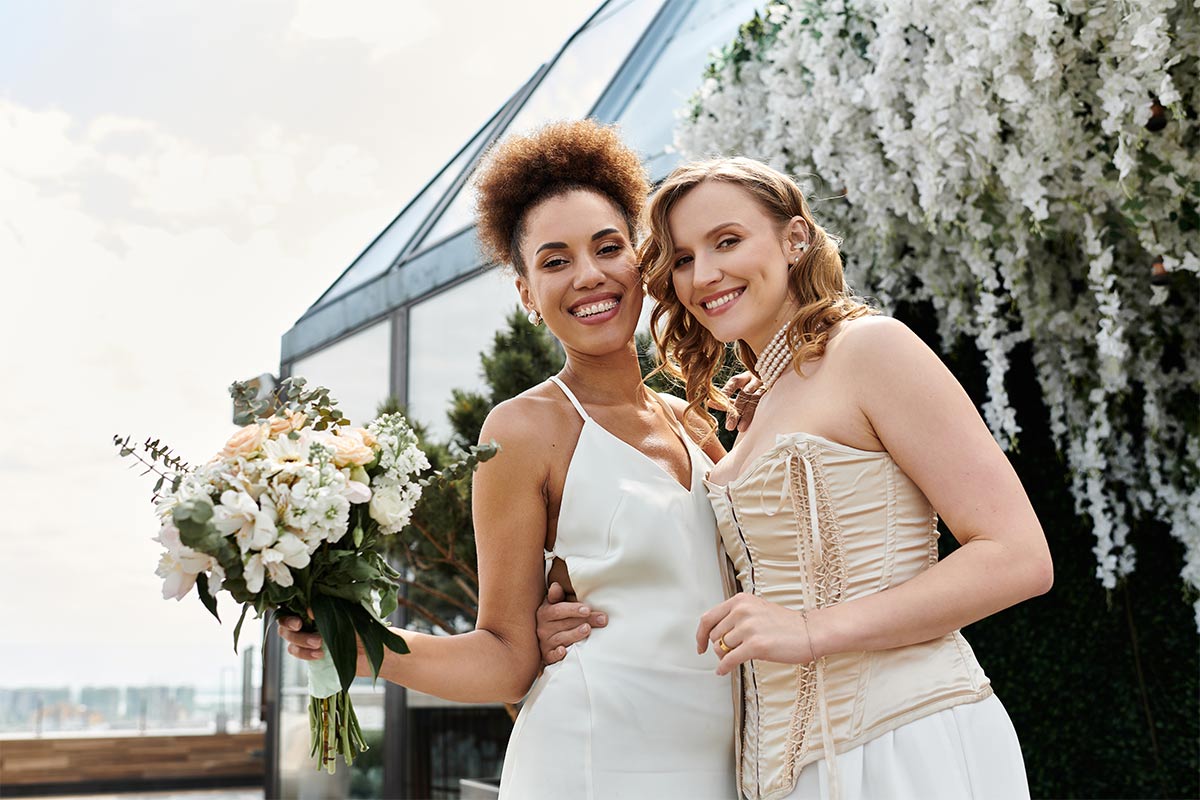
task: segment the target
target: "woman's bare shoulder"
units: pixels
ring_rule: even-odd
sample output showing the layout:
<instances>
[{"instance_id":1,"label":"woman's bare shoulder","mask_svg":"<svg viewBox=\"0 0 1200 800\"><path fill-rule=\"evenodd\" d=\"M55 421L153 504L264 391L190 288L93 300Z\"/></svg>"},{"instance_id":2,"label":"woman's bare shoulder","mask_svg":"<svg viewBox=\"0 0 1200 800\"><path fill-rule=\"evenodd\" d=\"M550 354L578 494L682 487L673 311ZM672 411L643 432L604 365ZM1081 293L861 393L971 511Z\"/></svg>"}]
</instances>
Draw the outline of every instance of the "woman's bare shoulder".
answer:
<instances>
[{"instance_id":1,"label":"woman's bare shoulder","mask_svg":"<svg viewBox=\"0 0 1200 800\"><path fill-rule=\"evenodd\" d=\"M549 464L555 453L577 438L582 424L581 418L560 390L550 382L546 381L496 405L489 413L481 429L480 442L493 441L528 463L538 462L544 465Z\"/></svg>"},{"instance_id":2,"label":"woman's bare shoulder","mask_svg":"<svg viewBox=\"0 0 1200 800\"><path fill-rule=\"evenodd\" d=\"M931 351L916 334L904 323L892 317L876 314L839 322L832 332L826 347L826 352L830 359L854 364L856 368L884 365L896 358L902 359Z\"/></svg>"}]
</instances>

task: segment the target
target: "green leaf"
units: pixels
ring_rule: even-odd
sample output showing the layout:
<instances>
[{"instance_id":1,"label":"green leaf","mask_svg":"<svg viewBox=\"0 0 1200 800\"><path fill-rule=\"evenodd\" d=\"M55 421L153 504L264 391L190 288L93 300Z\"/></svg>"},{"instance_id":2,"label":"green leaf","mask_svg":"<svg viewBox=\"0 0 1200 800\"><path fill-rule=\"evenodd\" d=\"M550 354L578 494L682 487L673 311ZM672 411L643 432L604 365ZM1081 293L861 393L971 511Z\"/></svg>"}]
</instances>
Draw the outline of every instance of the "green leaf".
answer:
<instances>
[{"instance_id":1,"label":"green leaf","mask_svg":"<svg viewBox=\"0 0 1200 800\"><path fill-rule=\"evenodd\" d=\"M375 678L378 678L384 655L382 638L383 628L377 621L360 606L353 606L347 609L359 637L362 641Z\"/></svg>"},{"instance_id":2,"label":"green leaf","mask_svg":"<svg viewBox=\"0 0 1200 800\"><path fill-rule=\"evenodd\" d=\"M471 447L472 454L476 456L479 462L486 462L492 458L500 452L501 446L493 440L488 443Z\"/></svg>"},{"instance_id":3,"label":"green leaf","mask_svg":"<svg viewBox=\"0 0 1200 800\"><path fill-rule=\"evenodd\" d=\"M331 597L343 599L356 603L369 599L371 587L369 583L354 583L350 584L329 585L319 584L318 588L320 592Z\"/></svg>"},{"instance_id":4,"label":"green leaf","mask_svg":"<svg viewBox=\"0 0 1200 800\"><path fill-rule=\"evenodd\" d=\"M399 654L407 654L410 652L406 642L400 635L394 633L389 629L384 628L382 631L383 644L389 649Z\"/></svg>"},{"instance_id":5,"label":"green leaf","mask_svg":"<svg viewBox=\"0 0 1200 800\"><path fill-rule=\"evenodd\" d=\"M248 611L251 607L251 603L243 603L242 610L239 619L235 627L233 635L233 646L235 654L237 653L238 643L240 632Z\"/></svg>"},{"instance_id":6,"label":"green leaf","mask_svg":"<svg viewBox=\"0 0 1200 800\"><path fill-rule=\"evenodd\" d=\"M209 522L198 522L187 516L177 515L173 518L180 533L180 539L183 544L207 555L216 556L219 560L224 540Z\"/></svg>"},{"instance_id":7,"label":"green leaf","mask_svg":"<svg viewBox=\"0 0 1200 800\"><path fill-rule=\"evenodd\" d=\"M356 582L365 581L370 581L378 578L380 574L378 569L365 559L355 559L347 563L342 570L349 579Z\"/></svg>"},{"instance_id":8,"label":"green leaf","mask_svg":"<svg viewBox=\"0 0 1200 800\"><path fill-rule=\"evenodd\" d=\"M382 618L387 619L395 611L398 605L395 588L391 587L390 591L381 592L380 601L380 611Z\"/></svg>"},{"instance_id":9,"label":"green leaf","mask_svg":"<svg viewBox=\"0 0 1200 800\"><path fill-rule=\"evenodd\" d=\"M316 593L312 599L312 609L316 619L317 630L328 648L341 682L342 690L348 690L355 677L357 660L357 643L353 623L345 609L345 601L320 593Z\"/></svg>"},{"instance_id":10,"label":"green leaf","mask_svg":"<svg viewBox=\"0 0 1200 800\"><path fill-rule=\"evenodd\" d=\"M207 576L203 573L197 575L196 586L196 590L200 600L213 616L220 622L220 618L218 613L216 599L210 594L208 580Z\"/></svg>"}]
</instances>

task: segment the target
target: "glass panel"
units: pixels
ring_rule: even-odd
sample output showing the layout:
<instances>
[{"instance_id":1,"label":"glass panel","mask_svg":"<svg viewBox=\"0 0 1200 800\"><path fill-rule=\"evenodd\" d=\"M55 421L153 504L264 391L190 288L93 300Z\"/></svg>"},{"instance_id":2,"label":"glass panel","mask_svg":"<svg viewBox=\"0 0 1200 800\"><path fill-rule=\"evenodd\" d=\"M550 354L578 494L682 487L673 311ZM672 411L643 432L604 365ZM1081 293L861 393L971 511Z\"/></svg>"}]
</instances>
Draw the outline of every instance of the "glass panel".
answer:
<instances>
[{"instance_id":1,"label":"glass panel","mask_svg":"<svg viewBox=\"0 0 1200 800\"><path fill-rule=\"evenodd\" d=\"M741 0L732 3L704 0L693 7L670 41L651 67L640 86L618 119L625 140L648 159L653 178L659 178L678 162L678 155L663 153L666 146L672 143L677 111L685 107L687 101L700 85L705 67L713 50L721 47L732 40L740 24L749 19L762 4L762 0Z\"/></svg>"},{"instance_id":2,"label":"glass panel","mask_svg":"<svg viewBox=\"0 0 1200 800\"><path fill-rule=\"evenodd\" d=\"M391 333L391 321L386 319L310 355L293 362L290 374L306 378L310 386L319 385L329 388L340 409L356 425L364 424L375 418L377 405L390 394Z\"/></svg>"},{"instance_id":3,"label":"glass panel","mask_svg":"<svg viewBox=\"0 0 1200 800\"><path fill-rule=\"evenodd\" d=\"M386 271L403 249L412 234L428 214L436 202L446 191L456 172L451 166L446 169L420 194L410 204L401 215L397 217L330 288L316 305L321 305L376 277Z\"/></svg>"},{"instance_id":4,"label":"glass panel","mask_svg":"<svg viewBox=\"0 0 1200 800\"><path fill-rule=\"evenodd\" d=\"M488 704L458 704L410 691L408 695L408 730L411 736L407 748L410 769L408 797L443 798L459 797L462 779L496 787L501 772L504 752L514 724L503 706ZM477 792L470 797L488 796Z\"/></svg>"},{"instance_id":5,"label":"glass panel","mask_svg":"<svg viewBox=\"0 0 1200 800\"><path fill-rule=\"evenodd\" d=\"M403 250L410 237L426 218L475 154L481 141L493 128L493 120L479 131L458 154L384 231L334 284L319 301L318 305L335 298L385 272Z\"/></svg>"},{"instance_id":6,"label":"glass panel","mask_svg":"<svg viewBox=\"0 0 1200 800\"><path fill-rule=\"evenodd\" d=\"M317 769L317 760L310 756L310 735L308 713L307 669L304 663L285 654L282 665L282 687L279 717L279 769L281 796L314 800L345 800L349 798L378 799L382 796L383 773L384 681L373 687L370 678L357 678L352 685L350 691L356 714L369 748L348 768L340 760L335 774L331 775Z\"/></svg>"},{"instance_id":7,"label":"glass panel","mask_svg":"<svg viewBox=\"0 0 1200 800\"><path fill-rule=\"evenodd\" d=\"M549 72L517 114L508 130L517 132L526 131L553 119L581 118L590 111L662 4L662 0L631 0L580 32L561 54Z\"/></svg>"},{"instance_id":8,"label":"glass panel","mask_svg":"<svg viewBox=\"0 0 1200 800\"><path fill-rule=\"evenodd\" d=\"M663 0L629 0L622 4L617 4L580 33L568 46L519 111L505 132L525 132L551 120L582 118L588 114L662 4ZM472 221L473 195L467 183L423 241L433 243L468 226Z\"/></svg>"},{"instance_id":9,"label":"glass panel","mask_svg":"<svg viewBox=\"0 0 1200 800\"><path fill-rule=\"evenodd\" d=\"M413 418L426 426L434 439L449 439L451 430L446 414L452 389L481 390L486 386L481 373L480 353L491 346L494 333L505 326L507 317L519 304L519 298L510 277L499 270L491 270L409 308L408 409Z\"/></svg>"}]
</instances>

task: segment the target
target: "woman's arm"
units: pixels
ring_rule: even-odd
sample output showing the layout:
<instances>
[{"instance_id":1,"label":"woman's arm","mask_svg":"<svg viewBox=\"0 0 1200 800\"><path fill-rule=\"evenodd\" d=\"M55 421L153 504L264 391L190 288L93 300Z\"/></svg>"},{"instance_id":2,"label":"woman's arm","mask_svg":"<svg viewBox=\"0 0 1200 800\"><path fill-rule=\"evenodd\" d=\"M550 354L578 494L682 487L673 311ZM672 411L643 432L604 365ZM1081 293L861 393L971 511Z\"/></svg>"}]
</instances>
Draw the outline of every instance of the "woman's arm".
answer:
<instances>
[{"instance_id":1,"label":"woman's arm","mask_svg":"<svg viewBox=\"0 0 1200 800\"><path fill-rule=\"evenodd\" d=\"M448 637L400 630L411 651L403 656L387 650L379 676L412 689L459 702L518 702L527 692L541 666L535 627L535 612L545 592L543 558L546 524L545 484L548 473L543 431L539 432L526 400L517 398L497 406L487 417L480 435L481 441L496 441L502 447L495 457L479 465L473 479L473 518L477 548L480 595L476 630ZM312 641L320 642L313 634L300 634L289 627L280 633L291 645L288 650L302 658L312 658ZM360 652L359 675L371 675L366 658Z\"/></svg>"},{"instance_id":2,"label":"woman's arm","mask_svg":"<svg viewBox=\"0 0 1200 800\"><path fill-rule=\"evenodd\" d=\"M726 643L737 645L722 660L722 672L751 657L802 663L825 655L851 651L888 649L929 640L967 625L1028 598L1048 591L1053 581L1052 561L1043 532L1021 482L963 389L934 353L902 323L883 317L857 321L840 335L841 362L853 371L858 404L885 449L928 498L962 547L915 578L886 590L808 613L807 626L799 614L742 594L704 615L698 635L698 647L727 635Z\"/></svg>"}]
</instances>

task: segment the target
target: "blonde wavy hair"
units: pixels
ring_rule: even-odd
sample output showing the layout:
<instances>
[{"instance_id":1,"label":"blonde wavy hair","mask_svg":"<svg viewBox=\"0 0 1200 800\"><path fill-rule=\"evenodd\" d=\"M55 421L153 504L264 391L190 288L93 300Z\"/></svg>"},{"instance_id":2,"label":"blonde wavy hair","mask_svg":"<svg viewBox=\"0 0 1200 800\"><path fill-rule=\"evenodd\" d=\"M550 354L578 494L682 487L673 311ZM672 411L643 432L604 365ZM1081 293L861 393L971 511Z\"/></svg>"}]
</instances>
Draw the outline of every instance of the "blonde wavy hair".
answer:
<instances>
[{"instance_id":1,"label":"blonde wavy hair","mask_svg":"<svg viewBox=\"0 0 1200 800\"><path fill-rule=\"evenodd\" d=\"M793 354L793 368L799 372L801 364L823 356L831 328L840 321L878 313L852 294L847 285L837 240L814 221L801 189L791 178L756 160L742 157L723 157L680 165L668 176L649 201L645 214L646 238L639 251L639 261L644 273L648 293L658 302L651 315L651 328L661 362L656 370L684 383L689 412L702 412L705 407L729 410L727 398L712 384L724 363L726 346L694 318L678 298L672 280L676 252L667 221L676 202L704 181L719 181L739 186L750 194L777 224L780 234L794 217L801 217L809 228L809 246L795 265L787 264L789 293L799 308L787 327L787 342ZM741 363L756 376L757 356L745 341L739 340L734 348Z\"/></svg>"}]
</instances>

